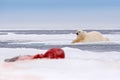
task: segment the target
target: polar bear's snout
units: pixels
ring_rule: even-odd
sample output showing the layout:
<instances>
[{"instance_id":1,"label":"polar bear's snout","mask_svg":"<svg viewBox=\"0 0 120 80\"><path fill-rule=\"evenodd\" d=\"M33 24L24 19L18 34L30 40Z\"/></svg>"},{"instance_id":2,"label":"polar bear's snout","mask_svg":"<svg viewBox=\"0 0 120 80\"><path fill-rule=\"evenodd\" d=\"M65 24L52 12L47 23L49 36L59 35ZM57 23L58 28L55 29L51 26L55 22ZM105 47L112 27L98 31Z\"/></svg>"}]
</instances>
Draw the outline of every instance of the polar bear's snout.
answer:
<instances>
[{"instance_id":1,"label":"polar bear's snout","mask_svg":"<svg viewBox=\"0 0 120 80\"><path fill-rule=\"evenodd\" d=\"M76 36L77 35L80 33L76 32Z\"/></svg>"}]
</instances>

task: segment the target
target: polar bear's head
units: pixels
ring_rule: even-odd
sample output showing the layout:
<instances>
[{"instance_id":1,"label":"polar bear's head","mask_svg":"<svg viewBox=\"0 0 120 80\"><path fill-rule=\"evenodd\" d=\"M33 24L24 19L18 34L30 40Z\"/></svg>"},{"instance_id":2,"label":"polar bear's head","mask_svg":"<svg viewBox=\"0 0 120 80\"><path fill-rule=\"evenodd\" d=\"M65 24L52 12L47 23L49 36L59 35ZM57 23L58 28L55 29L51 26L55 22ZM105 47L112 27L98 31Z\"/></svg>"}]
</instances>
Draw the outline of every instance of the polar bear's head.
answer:
<instances>
[{"instance_id":1,"label":"polar bear's head","mask_svg":"<svg viewBox=\"0 0 120 80\"><path fill-rule=\"evenodd\" d=\"M82 30L77 30L76 33L77 36L76 39L73 40L72 43L76 43L81 41L84 40L87 34L87 32Z\"/></svg>"},{"instance_id":2,"label":"polar bear's head","mask_svg":"<svg viewBox=\"0 0 120 80\"><path fill-rule=\"evenodd\" d=\"M87 32L82 30L78 30L76 31L77 39L81 39L81 40L85 38Z\"/></svg>"},{"instance_id":3,"label":"polar bear's head","mask_svg":"<svg viewBox=\"0 0 120 80\"><path fill-rule=\"evenodd\" d=\"M77 36L83 34L84 32L84 31L80 29L76 31L76 34Z\"/></svg>"}]
</instances>

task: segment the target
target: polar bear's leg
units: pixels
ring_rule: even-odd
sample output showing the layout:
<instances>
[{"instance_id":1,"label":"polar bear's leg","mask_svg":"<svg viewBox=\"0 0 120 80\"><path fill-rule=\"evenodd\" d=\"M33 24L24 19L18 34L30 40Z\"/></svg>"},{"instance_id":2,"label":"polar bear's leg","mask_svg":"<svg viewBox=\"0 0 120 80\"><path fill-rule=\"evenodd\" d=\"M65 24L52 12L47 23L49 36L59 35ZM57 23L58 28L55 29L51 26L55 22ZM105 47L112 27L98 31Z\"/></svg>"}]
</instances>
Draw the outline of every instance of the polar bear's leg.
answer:
<instances>
[{"instance_id":1,"label":"polar bear's leg","mask_svg":"<svg viewBox=\"0 0 120 80\"><path fill-rule=\"evenodd\" d=\"M108 40L110 39L105 37L104 40L106 41L110 41Z\"/></svg>"},{"instance_id":2,"label":"polar bear's leg","mask_svg":"<svg viewBox=\"0 0 120 80\"><path fill-rule=\"evenodd\" d=\"M78 39L74 39L72 42L72 43L76 43L80 41Z\"/></svg>"}]
</instances>

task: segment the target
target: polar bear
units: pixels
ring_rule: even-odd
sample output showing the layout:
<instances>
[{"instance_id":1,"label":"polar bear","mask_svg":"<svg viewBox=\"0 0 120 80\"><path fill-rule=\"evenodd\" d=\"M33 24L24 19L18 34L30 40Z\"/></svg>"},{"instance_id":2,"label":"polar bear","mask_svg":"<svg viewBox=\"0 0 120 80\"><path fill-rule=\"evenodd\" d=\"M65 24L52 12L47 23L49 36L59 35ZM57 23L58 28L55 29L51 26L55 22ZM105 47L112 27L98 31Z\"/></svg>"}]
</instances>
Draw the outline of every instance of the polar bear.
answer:
<instances>
[{"instance_id":1,"label":"polar bear","mask_svg":"<svg viewBox=\"0 0 120 80\"><path fill-rule=\"evenodd\" d=\"M72 41L72 43L85 42L94 42L105 41L109 41L109 39L103 36L100 32L94 31L88 32L81 30L77 30L76 32L77 38Z\"/></svg>"}]
</instances>

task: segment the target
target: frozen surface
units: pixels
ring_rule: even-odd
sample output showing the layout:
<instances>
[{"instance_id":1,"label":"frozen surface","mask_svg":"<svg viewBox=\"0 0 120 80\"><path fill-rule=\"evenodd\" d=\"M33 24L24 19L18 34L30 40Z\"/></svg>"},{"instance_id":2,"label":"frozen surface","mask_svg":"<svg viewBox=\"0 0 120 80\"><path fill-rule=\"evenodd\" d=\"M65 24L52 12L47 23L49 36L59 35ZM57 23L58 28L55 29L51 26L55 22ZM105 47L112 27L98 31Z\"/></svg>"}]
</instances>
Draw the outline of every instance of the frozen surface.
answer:
<instances>
[{"instance_id":1,"label":"frozen surface","mask_svg":"<svg viewBox=\"0 0 120 80\"><path fill-rule=\"evenodd\" d=\"M43 53L47 50L26 49L22 48L13 49L7 48L0 48L0 55L1 53L0 60L0 80L81 80L79 79L86 80L119 80L120 78L119 73L120 75L120 52L95 52L85 51L73 48L66 47L62 49L65 51L66 58L64 59L57 59L53 60L47 59L27 60L23 61L19 61L11 63L5 63L4 60L5 58L9 58L20 55L32 55L38 53Z\"/></svg>"},{"instance_id":2,"label":"frozen surface","mask_svg":"<svg viewBox=\"0 0 120 80\"><path fill-rule=\"evenodd\" d=\"M28 44L37 45L43 44L50 45L75 45L73 46L80 45L98 44L105 44L109 46L109 44L120 44L120 34L116 33L117 34L104 34L104 36L109 38L111 40L108 42L101 42L89 43L85 43L71 44L71 41L77 36L74 34L38 34L15 34L10 32L7 34L6 32L5 34L1 33L0 38L0 80L120 80L120 52L118 51L105 51L105 53L103 48L103 52L94 52L87 50L83 50L75 48L65 47L61 48L65 51L65 59L53 59L55 60L45 59L29 60L13 62L14 63L8 63L4 62L5 59L21 55L33 55L39 53L43 53L48 50L46 49L42 49L24 48L6 48L5 45L7 46L10 44L16 45L25 44L30 45Z\"/></svg>"}]
</instances>

